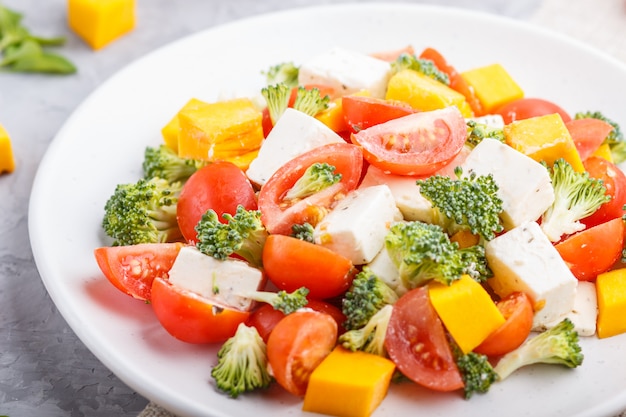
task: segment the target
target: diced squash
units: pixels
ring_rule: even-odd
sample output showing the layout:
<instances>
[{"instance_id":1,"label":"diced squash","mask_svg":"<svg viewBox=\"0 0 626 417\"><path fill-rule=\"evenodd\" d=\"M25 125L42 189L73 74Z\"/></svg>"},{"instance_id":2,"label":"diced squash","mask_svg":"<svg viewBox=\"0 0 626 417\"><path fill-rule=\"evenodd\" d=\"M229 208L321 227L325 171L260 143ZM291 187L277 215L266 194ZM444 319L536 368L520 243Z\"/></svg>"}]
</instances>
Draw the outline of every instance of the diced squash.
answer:
<instances>
[{"instance_id":1,"label":"diced squash","mask_svg":"<svg viewBox=\"0 0 626 417\"><path fill-rule=\"evenodd\" d=\"M568 130L560 115L556 113L511 122L504 127L505 140L508 145L539 162L544 162L551 166L556 159L563 158L572 165L575 171L583 173L584 167L581 158Z\"/></svg>"},{"instance_id":2,"label":"diced squash","mask_svg":"<svg viewBox=\"0 0 626 417\"><path fill-rule=\"evenodd\" d=\"M240 98L212 103L200 104L196 107L192 106L181 110L178 115L178 120L180 127L178 141L178 155L184 158L211 161L236 158L259 149L263 140L262 113L250 99Z\"/></svg>"},{"instance_id":3,"label":"diced squash","mask_svg":"<svg viewBox=\"0 0 626 417\"><path fill-rule=\"evenodd\" d=\"M511 101L519 99L524 97L524 92L502 65L496 63L462 72L461 75L473 90L481 103L486 114L488 114L500 106Z\"/></svg>"},{"instance_id":4,"label":"diced squash","mask_svg":"<svg viewBox=\"0 0 626 417\"><path fill-rule=\"evenodd\" d=\"M429 297L434 308L448 331L463 352L468 353L484 341L486 337L503 324L505 320L490 296L482 286L468 275L463 275L460 279L455 281L450 285L435 283L429 284Z\"/></svg>"},{"instance_id":5,"label":"diced squash","mask_svg":"<svg viewBox=\"0 0 626 417\"><path fill-rule=\"evenodd\" d=\"M597 334L599 338L606 338L626 332L626 269L619 269L600 274L596 279L596 284L598 307Z\"/></svg>"},{"instance_id":6,"label":"diced squash","mask_svg":"<svg viewBox=\"0 0 626 417\"><path fill-rule=\"evenodd\" d=\"M15 163L12 148L11 142L8 133L2 125L0 125L0 173L8 172L9 173L14 171L15 167Z\"/></svg>"},{"instance_id":7,"label":"diced squash","mask_svg":"<svg viewBox=\"0 0 626 417\"><path fill-rule=\"evenodd\" d=\"M338 346L325 358L311 374L304 400L303 407L304 411L319 413L341 417L367 417L374 411L386 396L392 375L395 369L395 364L387 358L359 351L352 352Z\"/></svg>"},{"instance_id":8,"label":"diced squash","mask_svg":"<svg viewBox=\"0 0 626 417\"><path fill-rule=\"evenodd\" d=\"M422 111L427 111L445 108L454 105L458 107L464 117L472 117L473 113L464 96L446 85L414 70L407 69L394 74L389 81L387 88L386 99L402 101L407 103L415 109Z\"/></svg>"},{"instance_id":9,"label":"diced squash","mask_svg":"<svg viewBox=\"0 0 626 417\"><path fill-rule=\"evenodd\" d=\"M613 157L611 152L610 145L607 143L602 143L592 154L592 156L595 156L603 158L608 161L613 163Z\"/></svg>"},{"instance_id":10,"label":"diced squash","mask_svg":"<svg viewBox=\"0 0 626 417\"><path fill-rule=\"evenodd\" d=\"M234 164L239 167L242 171L246 171L251 163L258 155L260 149L256 149L247 153L230 157L225 157L224 160L228 161Z\"/></svg>"},{"instance_id":11,"label":"diced squash","mask_svg":"<svg viewBox=\"0 0 626 417\"><path fill-rule=\"evenodd\" d=\"M136 22L136 0L68 0L68 19L69 27L86 42L89 46L95 50L101 49L116 39L134 29Z\"/></svg>"},{"instance_id":12,"label":"diced squash","mask_svg":"<svg viewBox=\"0 0 626 417\"><path fill-rule=\"evenodd\" d=\"M191 98L172 118L161 130L164 141L167 146L177 152L178 152L178 141L179 137L180 127L178 116L181 111L197 109L199 106L209 104L195 98Z\"/></svg>"}]
</instances>

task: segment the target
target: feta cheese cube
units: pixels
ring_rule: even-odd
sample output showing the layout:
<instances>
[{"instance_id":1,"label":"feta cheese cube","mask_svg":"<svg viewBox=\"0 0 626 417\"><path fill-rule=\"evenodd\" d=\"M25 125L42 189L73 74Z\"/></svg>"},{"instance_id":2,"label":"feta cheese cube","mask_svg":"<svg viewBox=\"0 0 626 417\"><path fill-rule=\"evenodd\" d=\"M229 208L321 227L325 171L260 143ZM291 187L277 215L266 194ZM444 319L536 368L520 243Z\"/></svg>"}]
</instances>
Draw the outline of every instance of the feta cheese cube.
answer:
<instances>
[{"instance_id":1,"label":"feta cheese cube","mask_svg":"<svg viewBox=\"0 0 626 417\"><path fill-rule=\"evenodd\" d=\"M533 328L540 328L560 319L573 310L578 280L573 275L552 244L536 222L527 222L487 242L485 248L488 263L495 276L487 280L495 293L503 297L515 291L522 291L526 293L535 301L535 313L533 323Z\"/></svg>"},{"instance_id":2,"label":"feta cheese cube","mask_svg":"<svg viewBox=\"0 0 626 417\"><path fill-rule=\"evenodd\" d=\"M538 162L505 144L493 139L485 139L479 143L467 157L462 166L464 174L468 174L472 171L479 175L485 175L492 174L495 181L499 188L498 195L503 200L503 211L501 215L504 227L508 230L530 221L536 221L550 206L554 200L554 192L548 170Z\"/></svg>"},{"instance_id":3,"label":"feta cheese cube","mask_svg":"<svg viewBox=\"0 0 626 417\"><path fill-rule=\"evenodd\" d=\"M299 85L315 84L329 85L335 89L338 95L347 95L363 90L368 90L373 97L384 98L386 92L387 84L391 74L391 67L389 63L365 54L341 48L334 48L324 53L316 56L301 65L299 71Z\"/></svg>"},{"instance_id":4,"label":"feta cheese cube","mask_svg":"<svg viewBox=\"0 0 626 417\"><path fill-rule=\"evenodd\" d=\"M253 306L253 301L244 295L260 289L264 283L263 275L259 269L249 266L246 262L234 259L220 260L204 254L192 246L185 246L180 251L169 273L169 279L170 283L181 288L199 295L219 305L245 311L250 310Z\"/></svg>"},{"instance_id":5,"label":"feta cheese cube","mask_svg":"<svg viewBox=\"0 0 626 417\"><path fill-rule=\"evenodd\" d=\"M369 267L373 274L374 274L391 288L400 296L408 291L400 278L398 269L390 257L384 245L381 250L367 266Z\"/></svg>"},{"instance_id":6,"label":"feta cheese cube","mask_svg":"<svg viewBox=\"0 0 626 417\"><path fill-rule=\"evenodd\" d=\"M330 213L314 228L314 241L350 259L355 266L370 262L384 245L384 239L392 223L401 218L388 185L378 185L353 191L337 203Z\"/></svg>"},{"instance_id":7,"label":"feta cheese cube","mask_svg":"<svg viewBox=\"0 0 626 417\"><path fill-rule=\"evenodd\" d=\"M598 311L598 306L596 288L595 283L586 281L579 281L577 287L573 309L564 316L571 320L574 325L574 329L581 336L595 336ZM535 331L543 331L555 326L563 320L563 317L553 322L539 328L534 328Z\"/></svg>"},{"instance_id":8,"label":"feta cheese cube","mask_svg":"<svg viewBox=\"0 0 626 417\"><path fill-rule=\"evenodd\" d=\"M283 165L294 158L317 147L332 143L340 143L345 141L339 135L315 118L289 107L278 120L276 124L263 142L257 157L251 163L246 172L247 177L254 183L260 186L264 185L271 176Z\"/></svg>"}]
</instances>

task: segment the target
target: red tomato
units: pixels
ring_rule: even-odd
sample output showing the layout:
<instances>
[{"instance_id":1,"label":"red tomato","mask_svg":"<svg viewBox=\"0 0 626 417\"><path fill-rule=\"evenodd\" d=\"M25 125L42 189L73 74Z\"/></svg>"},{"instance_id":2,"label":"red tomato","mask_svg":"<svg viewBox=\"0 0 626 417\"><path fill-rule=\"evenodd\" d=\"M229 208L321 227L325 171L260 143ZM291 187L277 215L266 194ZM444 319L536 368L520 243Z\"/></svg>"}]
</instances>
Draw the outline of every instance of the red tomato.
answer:
<instances>
[{"instance_id":1,"label":"red tomato","mask_svg":"<svg viewBox=\"0 0 626 417\"><path fill-rule=\"evenodd\" d=\"M474 349L475 352L491 356L498 356L509 352L520 346L526 339L531 332L534 313L533 308L533 303L529 296L522 292L514 292L497 302L497 307L507 321L487 337L479 346Z\"/></svg>"},{"instance_id":2,"label":"red tomato","mask_svg":"<svg viewBox=\"0 0 626 417\"><path fill-rule=\"evenodd\" d=\"M536 98L523 98L504 104L493 112L499 114L503 117L505 125L517 120L521 120L550 114L559 113L564 123L571 120L571 118L567 112L559 106L547 100Z\"/></svg>"},{"instance_id":3,"label":"red tomato","mask_svg":"<svg viewBox=\"0 0 626 417\"><path fill-rule=\"evenodd\" d=\"M346 124L350 127L351 131L355 133L366 128L417 112L412 107L403 102L387 100L364 96L350 95L342 97L342 108Z\"/></svg>"},{"instance_id":4,"label":"red tomato","mask_svg":"<svg viewBox=\"0 0 626 417\"><path fill-rule=\"evenodd\" d=\"M139 300L147 301L151 300L151 289L153 280L157 277L166 278L183 244L179 243L151 243L126 246L106 247L95 248L94 254L99 267L107 279L119 290Z\"/></svg>"},{"instance_id":5,"label":"red tomato","mask_svg":"<svg viewBox=\"0 0 626 417\"><path fill-rule=\"evenodd\" d=\"M153 281L152 292L152 300L151 304L157 318L166 331L179 340L189 343L200 344L223 342L234 335L239 324L247 320L251 313L223 307L213 304L206 299L192 292L184 290L171 284L166 279L157 278Z\"/></svg>"},{"instance_id":6,"label":"red tomato","mask_svg":"<svg viewBox=\"0 0 626 417\"><path fill-rule=\"evenodd\" d=\"M565 124L575 144L580 156L583 161L587 159L592 153L596 151L606 138L609 133L613 130L613 126L606 122L595 118L585 118L581 119L574 119L567 122Z\"/></svg>"},{"instance_id":7,"label":"red tomato","mask_svg":"<svg viewBox=\"0 0 626 417\"><path fill-rule=\"evenodd\" d=\"M591 177L601 179L606 189L606 193L611 196L611 200L605 203L595 212L591 215L581 220L587 227L593 226L620 216L626 213L623 208L626 203L626 175L614 164L601 157L591 156L584 161L584 167Z\"/></svg>"},{"instance_id":8,"label":"red tomato","mask_svg":"<svg viewBox=\"0 0 626 417\"><path fill-rule=\"evenodd\" d=\"M286 315L280 311L275 309L270 304L264 304L253 311L246 323L247 325L255 327L265 342L267 342L269 335L278 322ZM327 302L319 300L309 300L306 307L319 312L328 314L336 321L338 328L338 335L345 331L342 326L346 319L345 316L339 308Z\"/></svg>"},{"instance_id":9,"label":"red tomato","mask_svg":"<svg viewBox=\"0 0 626 417\"><path fill-rule=\"evenodd\" d=\"M332 350L336 344L337 336L337 326L335 320L327 314L314 311L299 311L286 316L276 324L268 339L267 346L268 361L275 379L282 387L292 394L300 396L305 394L309 379L311 373Z\"/></svg>"},{"instance_id":10,"label":"red tomato","mask_svg":"<svg viewBox=\"0 0 626 417\"><path fill-rule=\"evenodd\" d=\"M446 165L450 161L460 152L464 145L467 133L466 123L458 108L452 106L445 109L415 113L368 128L352 135L352 142L363 147L364 157L371 164L387 172L403 175L429 175Z\"/></svg>"},{"instance_id":11,"label":"red tomato","mask_svg":"<svg viewBox=\"0 0 626 417\"><path fill-rule=\"evenodd\" d=\"M337 195L344 194L356 188L360 180L363 163L362 153L359 147L346 143L336 143L318 147L295 158L278 169L261 188L258 199L258 206L262 214L261 218L268 231L273 234L282 234L291 235L293 224L302 224L306 222L315 225L328 207L334 202ZM285 193L289 190L311 165L320 162L325 162L335 167L335 172L341 174L341 181L313 195L294 202L287 202L283 199Z\"/></svg>"},{"instance_id":12,"label":"red tomato","mask_svg":"<svg viewBox=\"0 0 626 417\"><path fill-rule=\"evenodd\" d=\"M195 227L205 212L210 209L215 210L221 222L223 213L228 213L234 215L239 204L252 211L257 208L255 193L254 189L242 170L232 163L225 161L216 161L196 171L186 182L180 194L177 206L177 217L179 226L184 237L190 244L195 244L197 236Z\"/></svg>"},{"instance_id":13,"label":"red tomato","mask_svg":"<svg viewBox=\"0 0 626 417\"><path fill-rule=\"evenodd\" d=\"M291 292L303 286L309 289L309 298L314 299L326 299L340 295L348 289L355 273L355 269L350 260L323 246L301 240L293 237L282 235L270 235L266 241L263 252L263 262L264 270L270 281L279 289Z\"/></svg>"},{"instance_id":14,"label":"red tomato","mask_svg":"<svg viewBox=\"0 0 626 417\"><path fill-rule=\"evenodd\" d=\"M390 357L400 371L407 377L417 383L428 388L439 391L450 391L463 388L464 384L446 337L445 331L442 323L431 304L426 285L412 290L403 295L394 306L387 330L385 341L385 347Z\"/></svg>"},{"instance_id":15,"label":"red tomato","mask_svg":"<svg viewBox=\"0 0 626 417\"><path fill-rule=\"evenodd\" d=\"M624 243L624 221L619 217L584 230L573 235L554 246L577 279L584 281L594 281L598 274L608 271L621 256Z\"/></svg>"},{"instance_id":16,"label":"red tomato","mask_svg":"<svg viewBox=\"0 0 626 417\"><path fill-rule=\"evenodd\" d=\"M432 48L426 48L420 55L420 59L427 59L433 61L436 67L441 71L447 74L450 80L450 87L463 95L466 99L475 116L480 116L484 114L483 107L476 95L473 89L457 71L453 66L449 65L444 57L436 50Z\"/></svg>"}]
</instances>

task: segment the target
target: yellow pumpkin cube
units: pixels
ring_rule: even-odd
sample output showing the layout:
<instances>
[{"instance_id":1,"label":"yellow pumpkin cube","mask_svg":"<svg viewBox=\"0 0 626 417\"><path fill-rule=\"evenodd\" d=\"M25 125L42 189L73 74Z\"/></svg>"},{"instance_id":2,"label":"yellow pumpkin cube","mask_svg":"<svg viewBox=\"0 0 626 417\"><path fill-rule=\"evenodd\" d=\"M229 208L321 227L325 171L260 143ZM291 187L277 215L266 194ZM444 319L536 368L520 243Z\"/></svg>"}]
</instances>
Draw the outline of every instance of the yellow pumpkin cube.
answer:
<instances>
[{"instance_id":1,"label":"yellow pumpkin cube","mask_svg":"<svg viewBox=\"0 0 626 417\"><path fill-rule=\"evenodd\" d=\"M304 400L303 407L304 411L319 413L341 417L368 417L378 406L386 396L395 365L392 361L383 357L359 351L352 352L338 346L325 358L311 374Z\"/></svg>"},{"instance_id":2,"label":"yellow pumpkin cube","mask_svg":"<svg viewBox=\"0 0 626 417\"><path fill-rule=\"evenodd\" d=\"M610 145L607 143L603 143L593 152L592 156L595 156L600 157L608 161L613 163L613 157L611 152Z\"/></svg>"},{"instance_id":3,"label":"yellow pumpkin cube","mask_svg":"<svg viewBox=\"0 0 626 417\"><path fill-rule=\"evenodd\" d=\"M407 69L398 72L391 77L388 83L386 95L386 99L401 101L407 103L415 109L422 111L427 111L445 108L453 105L458 107L464 117L472 117L473 113L464 96L446 85L414 70Z\"/></svg>"},{"instance_id":4,"label":"yellow pumpkin cube","mask_svg":"<svg viewBox=\"0 0 626 417\"><path fill-rule=\"evenodd\" d=\"M161 130L164 141L167 146L177 152L178 152L178 143L180 128L178 117L181 111L191 110L196 109L204 105L209 104L197 99L193 98L192 97L172 118Z\"/></svg>"},{"instance_id":5,"label":"yellow pumpkin cube","mask_svg":"<svg viewBox=\"0 0 626 417\"><path fill-rule=\"evenodd\" d=\"M14 171L15 167L15 163L12 148L11 142L8 133L2 125L0 125L0 173L8 172L9 173Z\"/></svg>"},{"instance_id":6,"label":"yellow pumpkin cube","mask_svg":"<svg viewBox=\"0 0 626 417\"><path fill-rule=\"evenodd\" d=\"M600 274L596 279L596 286L598 306L597 333L599 338L605 338L626 332L626 269L619 269Z\"/></svg>"},{"instance_id":7,"label":"yellow pumpkin cube","mask_svg":"<svg viewBox=\"0 0 626 417\"><path fill-rule=\"evenodd\" d=\"M259 149L263 140L262 113L249 99L241 98L211 103L201 104L196 107L192 107L181 110L178 115L178 120L180 127L178 141L178 155L184 158L212 161L235 158Z\"/></svg>"},{"instance_id":8,"label":"yellow pumpkin cube","mask_svg":"<svg viewBox=\"0 0 626 417\"><path fill-rule=\"evenodd\" d=\"M429 284L429 297L434 308L445 326L461 350L465 353L470 352L487 338L490 334L504 323L505 319L483 286L468 275L464 275L458 280L454 281L450 286L437 282Z\"/></svg>"},{"instance_id":9,"label":"yellow pumpkin cube","mask_svg":"<svg viewBox=\"0 0 626 417\"><path fill-rule=\"evenodd\" d=\"M482 105L485 113L489 113L505 103L524 97L524 92L501 64L492 64L487 66L469 70L461 73L461 75L474 91Z\"/></svg>"},{"instance_id":10,"label":"yellow pumpkin cube","mask_svg":"<svg viewBox=\"0 0 626 417\"><path fill-rule=\"evenodd\" d=\"M87 43L91 47L96 50L102 48L121 36L134 29L136 22L136 0L68 0L68 21L69 27Z\"/></svg>"},{"instance_id":11,"label":"yellow pumpkin cube","mask_svg":"<svg viewBox=\"0 0 626 417\"><path fill-rule=\"evenodd\" d=\"M505 140L508 145L539 162L544 162L551 166L556 159L562 158L571 164L575 171L584 172L584 166L574 142L564 122L558 113L514 121L504 127Z\"/></svg>"}]
</instances>

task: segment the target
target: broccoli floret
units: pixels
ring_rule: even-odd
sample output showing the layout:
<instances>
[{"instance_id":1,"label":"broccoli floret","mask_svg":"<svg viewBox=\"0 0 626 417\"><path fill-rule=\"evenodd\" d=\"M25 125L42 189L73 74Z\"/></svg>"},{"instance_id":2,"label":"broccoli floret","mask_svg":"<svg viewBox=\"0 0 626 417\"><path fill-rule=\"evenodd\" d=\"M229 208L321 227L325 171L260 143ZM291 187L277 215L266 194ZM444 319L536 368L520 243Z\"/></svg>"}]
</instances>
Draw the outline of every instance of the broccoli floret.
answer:
<instances>
[{"instance_id":1,"label":"broccoli floret","mask_svg":"<svg viewBox=\"0 0 626 417\"><path fill-rule=\"evenodd\" d=\"M485 252L484 246L480 245L476 245L465 248L458 249L461 262L463 266L463 273L468 275L477 282L483 282L492 277L494 272L489 268Z\"/></svg>"},{"instance_id":2,"label":"broccoli floret","mask_svg":"<svg viewBox=\"0 0 626 417\"><path fill-rule=\"evenodd\" d=\"M339 337L338 342L345 348L354 351L358 350L381 356L387 355L384 345L385 338L389 322L393 309L393 305L387 304L375 313L365 325L358 329L348 330Z\"/></svg>"},{"instance_id":3,"label":"broccoli floret","mask_svg":"<svg viewBox=\"0 0 626 417\"><path fill-rule=\"evenodd\" d=\"M472 233L478 235L487 240L491 240L504 229L499 216L503 210L502 200L498 197L498 186L491 175L478 175L472 171L469 176L462 177L462 168L456 167L455 172L459 178L455 179L446 176L436 175L416 182L420 189L420 193L432 203L435 216L435 223L442 226L450 235L462 230L468 230Z\"/></svg>"},{"instance_id":4,"label":"broccoli floret","mask_svg":"<svg viewBox=\"0 0 626 417\"><path fill-rule=\"evenodd\" d=\"M456 363L464 383L464 395L467 400L475 393L487 393L492 384L498 381L498 376L488 359L486 355L480 354L475 352L463 353L456 343L450 342Z\"/></svg>"},{"instance_id":5,"label":"broccoli floret","mask_svg":"<svg viewBox=\"0 0 626 417\"><path fill-rule=\"evenodd\" d=\"M363 328L371 318L375 314L386 305L395 303L398 299L398 295L383 281L378 277L366 266L355 277L348 291L346 292L342 301L342 310L347 319L344 323L344 328L349 330Z\"/></svg>"},{"instance_id":6,"label":"broccoli floret","mask_svg":"<svg viewBox=\"0 0 626 417\"><path fill-rule=\"evenodd\" d=\"M266 71L262 72L266 77L266 84L269 85L284 84L290 88L296 87L298 85L299 67L292 62L284 62L279 64L272 66Z\"/></svg>"},{"instance_id":7,"label":"broccoli floret","mask_svg":"<svg viewBox=\"0 0 626 417\"><path fill-rule=\"evenodd\" d=\"M585 225L579 221L595 212L601 205L610 200L610 196L606 194L606 190L601 179L592 178L587 172L577 172L566 160L561 158L555 161L550 171L551 178L555 196L553 204L544 212L541 218L541 228L552 242L558 242L563 235L577 232L585 229Z\"/></svg>"},{"instance_id":8,"label":"broccoli floret","mask_svg":"<svg viewBox=\"0 0 626 417\"><path fill-rule=\"evenodd\" d=\"M450 80L448 75L437 67L432 60L418 58L414 55L406 53L402 53L395 61L391 63L392 75L406 69L410 69L421 73L429 77L446 85L450 85Z\"/></svg>"},{"instance_id":9,"label":"broccoli floret","mask_svg":"<svg viewBox=\"0 0 626 417\"><path fill-rule=\"evenodd\" d=\"M619 124L605 116L602 112L596 111L592 112L589 111L585 112L579 112L575 114L574 119L593 118L601 120L613 126L613 129L605 139L604 142L609 145L614 162L619 164L620 163L626 161L626 142L622 131Z\"/></svg>"},{"instance_id":10,"label":"broccoli floret","mask_svg":"<svg viewBox=\"0 0 626 417\"><path fill-rule=\"evenodd\" d=\"M130 245L144 243L157 243L178 241L182 239L182 234L179 228L176 216L178 197L182 188L182 183L178 182L171 183L164 179L158 178L141 179L135 183L119 184L105 205L105 212L102 222L102 226L106 234L114 239L113 246Z\"/></svg>"},{"instance_id":11,"label":"broccoli floret","mask_svg":"<svg viewBox=\"0 0 626 417\"><path fill-rule=\"evenodd\" d=\"M217 354L218 362L211 372L218 388L234 398L240 394L262 388L268 388L273 380L268 371L268 363L266 345L254 326L249 327L242 323L238 327L236 333L223 344Z\"/></svg>"},{"instance_id":12,"label":"broccoli floret","mask_svg":"<svg viewBox=\"0 0 626 417\"><path fill-rule=\"evenodd\" d=\"M310 116L314 116L328 108L330 99L328 95L322 97L319 88L314 88L308 89L301 86L297 90L296 97L293 106L293 108Z\"/></svg>"},{"instance_id":13,"label":"broccoli floret","mask_svg":"<svg viewBox=\"0 0 626 417\"><path fill-rule=\"evenodd\" d=\"M146 147L144 155L144 160L142 166L144 174L144 178L148 179L156 177L165 179L170 182L186 181L189 177L205 164L203 161L187 159L179 157L177 153L169 147L165 145L161 145L158 147Z\"/></svg>"},{"instance_id":14,"label":"broccoli floret","mask_svg":"<svg viewBox=\"0 0 626 417\"><path fill-rule=\"evenodd\" d=\"M257 210L246 210L243 206L239 205L234 216L226 213L222 216L228 223L221 223L215 211L210 209L204 214L196 226L197 238L196 248L203 253L218 259L223 260L232 255L237 254L246 260L252 265L258 267L262 265L262 252L268 233L261 220L261 212Z\"/></svg>"},{"instance_id":15,"label":"broccoli floret","mask_svg":"<svg viewBox=\"0 0 626 417\"><path fill-rule=\"evenodd\" d=\"M289 104L291 90L292 89L283 83L279 83L281 84L269 85L266 87L262 88L261 93L266 101L269 114L272 124L275 124L285 111Z\"/></svg>"},{"instance_id":16,"label":"broccoli floret","mask_svg":"<svg viewBox=\"0 0 626 417\"><path fill-rule=\"evenodd\" d=\"M245 297L261 302L269 304L276 310L278 310L286 314L292 313L308 304L308 299L306 298L309 292L309 289L305 287L301 287L291 293L281 290L277 292L263 291L256 291L248 294L244 294Z\"/></svg>"},{"instance_id":17,"label":"broccoli floret","mask_svg":"<svg viewBox=\"0 0 626 417\"><path fill-rule=\"evenodd\" d=\"M504 143L505 141L504 132L502 128L490 126L486 124L477 122L473 120L468 120L466 123L468 129L468 133L466 141L469 145L474 146L478 145L482 140L488 138L497 140Z\"/></svg>"},{"instance_id":18,"label":"broccoli floret","mask_svg":"<svg viewBox=\"0 0 626 417\"><path fill-rule=\"evenodd\" d=\"M284 199L287 200L302 199L321 191L333 185L341 180L342 176L341 174L335 172L335 167L327 163L315 163L308 167L302 176L296 182L290 190L286 194Z\"/></svg>"},{"instance_id":19,"label":"broccoli floret","mask_svg":"<svg viewBox=\"0 0 626 417\"><path fill-rule=\"evenodd\" d=\"M292 236L301 240L306 241L311 243L315 243L314 236L314 228L309 222L302 224L294 224L292 227L292 232L291 236Z\"/></svg>"},{"instance_id":20,"label":"broccoli floret","mask_svg":"<svg viewBox=\"0 0 626 417\"><path fill-rule=\"evenodd\" d=\"M574 368L582 364L584 356L581 352L581 348L579 344L579 335L574 329L574 325L567 317L554 327L534 337L529 339L516 349L504 355L499 361L494 368L500 380L507 378L510 374L522 367L536 363L559 364L566 366L570 368Z\"/></svg>"},{"instance_id":21,"label":"broccoli floret","mask_svg":"<svg viewBox=\"0 0 626 417\"><path fill-rule=\"evenodd\" d=\"M489 272L483 252L478 248L470 249L459 249L457 242L451 242L448 236L440 226L416 221L394 223L385 238L385 247L393 263L398 269L400 278L406 288L411 289L424 285L432 279L448 285L465 274L475 277L483 271ZM479 266L478 262L484 265ZM483 280L482 275L479 280Z\"/></svg>"}]
</instances>

